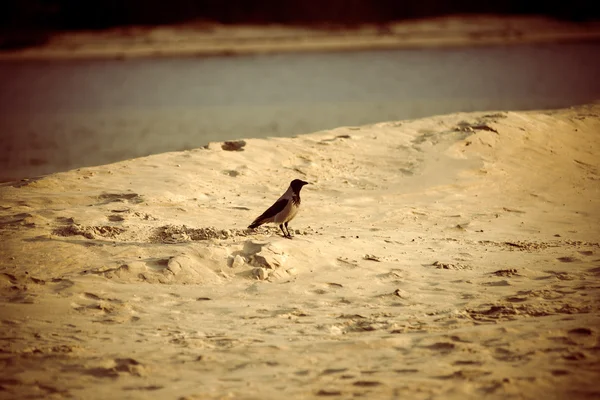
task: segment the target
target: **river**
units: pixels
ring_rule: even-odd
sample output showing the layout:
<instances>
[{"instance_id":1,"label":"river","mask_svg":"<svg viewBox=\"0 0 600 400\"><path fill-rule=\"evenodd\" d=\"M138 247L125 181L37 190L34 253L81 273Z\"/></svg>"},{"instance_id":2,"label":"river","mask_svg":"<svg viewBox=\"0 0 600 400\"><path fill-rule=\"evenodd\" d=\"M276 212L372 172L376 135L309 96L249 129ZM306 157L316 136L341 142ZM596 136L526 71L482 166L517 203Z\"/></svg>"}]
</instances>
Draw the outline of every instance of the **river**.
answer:
<instances>
[{"instance_id":1,"label":"river","mask_svg":"<svg viewBox=\"0 0 600 400\"><path fill-rule=\"evenodd\" d=\"M5 181L92 165L98 165L151 154L201 147L209 142L240 138L295 135L342 126L352 126L391 120L409 119L462 111L517 110L557 108L600 100L600 42L409 50L399 50L179 58L0 62L0 180Z\"/></svg>"}]
</instances>

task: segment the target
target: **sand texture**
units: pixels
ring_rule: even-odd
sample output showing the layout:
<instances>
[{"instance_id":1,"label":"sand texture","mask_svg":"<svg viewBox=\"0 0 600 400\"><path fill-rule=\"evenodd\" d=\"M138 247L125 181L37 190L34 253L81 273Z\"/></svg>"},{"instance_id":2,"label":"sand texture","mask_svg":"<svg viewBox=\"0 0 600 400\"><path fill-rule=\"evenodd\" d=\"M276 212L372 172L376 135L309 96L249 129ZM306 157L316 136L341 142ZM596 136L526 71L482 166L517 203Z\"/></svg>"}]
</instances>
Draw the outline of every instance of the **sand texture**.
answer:
<instances>
[{"instance_id":1,"label":"sand texture","mask_svg":"<svg viewBox=\"0 0 600 400\"><path fill-rule=\"evenodd\" d=\"M346 127L290 138L251 139L241 143L212 143L205 148L157 155L0 185L0 362L0 399L201 399L352 398L463 399L468 398L561 399L598 398L600 386L600 104L562 110L529 112L466 113L356 127ZM248 231L245 227L281 194L294 177L313 182L302 191L302 210L290 225L296 237L284 240L274 226Z\"/></svg>"}]
</instances>

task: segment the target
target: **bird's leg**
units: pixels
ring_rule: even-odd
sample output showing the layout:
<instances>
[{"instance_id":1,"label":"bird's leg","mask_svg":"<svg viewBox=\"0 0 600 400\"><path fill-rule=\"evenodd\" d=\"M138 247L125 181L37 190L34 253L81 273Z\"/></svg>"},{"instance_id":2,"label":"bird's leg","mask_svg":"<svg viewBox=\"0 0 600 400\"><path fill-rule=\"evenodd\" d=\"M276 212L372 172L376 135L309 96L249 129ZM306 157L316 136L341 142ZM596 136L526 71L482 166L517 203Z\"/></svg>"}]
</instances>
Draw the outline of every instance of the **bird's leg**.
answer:
<instances>
[{"instance_id":1,"label":"bird's leg","mask_svg":"<svg viewBox=\"0 0 600 400\"><path fill-rule=\"evenodd\" d=\"M288 226L288 222L285 222L284 225L287 231L288 237L290 238L293 236L290 233Z\"/></svg>"},{"instance_id":2,"label":"bird's leg","mask_svg":"<svg viewBox=\"0 0 600 400\"><path fill-rule=\"evenodd\" d=\"M288 238L288 234L285 231L283 227L283 224L280 224L279 226L282 232L284 237L287 238Z\"/></svg>"}]
</instances>

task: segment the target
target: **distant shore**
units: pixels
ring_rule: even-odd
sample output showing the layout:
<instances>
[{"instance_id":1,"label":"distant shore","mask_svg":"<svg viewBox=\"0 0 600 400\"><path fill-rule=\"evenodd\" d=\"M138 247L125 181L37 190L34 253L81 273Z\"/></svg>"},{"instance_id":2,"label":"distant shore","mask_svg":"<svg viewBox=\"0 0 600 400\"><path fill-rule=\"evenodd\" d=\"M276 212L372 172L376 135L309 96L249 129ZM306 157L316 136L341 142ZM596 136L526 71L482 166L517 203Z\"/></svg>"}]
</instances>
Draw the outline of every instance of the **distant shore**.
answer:
<instances>
[{"instance_id":1,"label":"distant shore","mask_svg":"<svg viewBox=\"0 0 600 400\"><path fill-rule=\"evenodd\" d=\"M59 32L51 35L45 43L37 46L0 51L0 61L15 60L92 59L141 57L198 56L212 56L290 52L341 51L368 49L425 48L440 47L509 45L513 44L600 40L600 22L578 23L554 20L546 17L498 16L455 16L406 21L379 25L366 25L356 28L321 29L272 25L226 25L203 23L156 27L126 27L97 31L81 31Z\"/></svg>"}]
</instances>

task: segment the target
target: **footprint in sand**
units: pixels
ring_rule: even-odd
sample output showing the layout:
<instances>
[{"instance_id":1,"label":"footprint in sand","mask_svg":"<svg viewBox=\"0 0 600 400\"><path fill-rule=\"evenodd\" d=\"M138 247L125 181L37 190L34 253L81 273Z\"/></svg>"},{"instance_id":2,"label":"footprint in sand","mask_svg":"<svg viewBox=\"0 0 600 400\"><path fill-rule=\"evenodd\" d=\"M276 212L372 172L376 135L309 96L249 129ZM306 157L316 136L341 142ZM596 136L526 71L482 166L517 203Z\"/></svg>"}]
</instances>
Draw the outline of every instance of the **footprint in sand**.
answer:
<instances>
[{"instance_id":1,"label":"footprint in sand","mask_svg":"<svg viewBox=\"0 0 600 400\"><path fill-rule=\"evenodd\" d=\"M125 221L125 217L124 217L121 215L115 214L111 214L113 215L110 215L106 218L111 222L121 222Z\"/></svg>"},{"instance_id":2,"label":"footprint in sand","mask_svg":"<svg viewBox=\"0 0 600 400\"><path fill-rule=\"evenodd\" d=\"M511 286L511 284L506 280L499 280L497 281L484 282L480 284L483 286L496 287L508 286Z\"/></svg>"},{"instance_id":3,"label":"footprint in sand","mask_svg":"<svg viewBox=\"0 0 600 400\"><path fill-rule=\"evenodd\" d=\"M372 381L361 380L353 382L353 386L366 387L373 387L382 385L382 383L377 381Z\"/></svg>"},{"instance_id":4,"label":"footprint in sand","mask_svg":"<svg viewBox=\"0 0 600 400\"><path fill-rule=\"evenodd\" d=\"M346 257L339 257L335 260L339 263L340 266L344 267L357 268L358 266L358 261L356 260L350 259Z\"/></svg>"},{"instance_id":5,"label":"footprint in sand","mask_svg":"<svg viewBox=\"0 0 600 400\"><path fill-rule=\"evenodd\" d=\"M37 293L39 286L44 286L55 293L59 293L68 288L74 285L73 281L66 279L58 278L54 278L50 280L39 279L27 274L19 276L7 273L2 273L0 276L0 286L5 286L8 290L8 295L7 300L12 303L31 304L36 302Z\"/></svg>"},{"instance_id":6,"label":"footprint in sand","mask_svg":"<svg viewBox=\"0 0 600 400\"><path fill-rule=\"evenodd\" d=\"M600 276L600 267L596 267L588 270L588 273L595 276ZM600 260L596 260L599 261L600 261Z\"/></svg>"},{"instance_id":7,"label":"footprint in sand","mask_svg":"<svg viewBox=\"0 0 600 400\"><path fill-rule=\"evenodd\" d=\"M152 391L159 390L164 388L164 386L156 385L149 385L147 386L125 386L124 385L123 390L132 391Z\"/></svg>"},{"instance_id":8,"label":"footprint in sand","mask_svg":"<svg viewBox=\"0 0 600 400\"><path fill-rule=\"evenodd\" d=\"M241 173L235 170L224 170L221 172L225 175L232 177L237 177Z\"/></svg>"},{"instance_id":9,"label":"footprint in sand","mask_svg":"<svg viewBox=\"0 0 600 400\"><path fill-rule=\"evenodd\" d=\"M132 315L134 312L128 304L118 299L110 298L105 298L92 292L84 292L79 296L81 301L70 304L74 310L83 315L97 318L93 321L105 324L125 323L124 322L139 320L139 318Z\"/></svg>"},{"instance_id":10,"label":"footprint in sand","mask_svg":"<svg viewBox=\"0 0 600 400\"><path fill-rule=\"evenodd\" d=\"M521 296L516 295L512 296L508 296L504 298L506 301L514 303L523 302L524 302L530 299L526 296Z\"/></svg>"},{"instance_id":11,"label":"footprint in sand","mask_svg":"<svg viewBox=\"0 0 600 400\"><path fill-rule=\"evenodd\" d=\"M113 360L108 360L98 367L92 368L85 370L86 374L100 378L110 378L112 379L117 378L122 375L128 375L142 377L147 375L146 367L143 364L136 360L131 358L117 358Z\"/></svg>"},{"instance_id":12,"label":"footprint in sand","mask_svg":"<svg viewBox=\"0 0 600 400\"><path fill-rule=\"evenodd\" d=\"M99 301L103 299L99 296L92 293L87 292L83 294L83 297L87 299Z\"/></svg>"},{"instance_id":13,"label":"footprint in sand","mask_svg":"<svg viewBox=\"0 0 600 400\"><path fill-rule=\"evenodd\" d=\"M144 202L144 200L142 196L136 193L104 193L97 197L99 203L94 205L102 205L115 202L128 202L134 204L138 204Z\"/></svg>"},{"instance_id":14,"label":"footprint in sand","mask_svg":"<svg viewBox=\"0 0 600 400\"><path fill-rule=\"evenodd\" d=\"M559 271L553 271L549 270L547 271L543 271L550 274L553 276L557 279L567 281L573 280L577 279L577 277L567 272Z\"/></svg>"},{"instance_id":15,"label":"footprint in sand","mask_svg":"<svg viewBox=\"0 0 600 400\"><path fill-rule=\"evenodd\" d=\"M573 335L582 336L590 336L594 334L594 330L591 329L586 327L583 327L579 328L571 329L568 333Z\"/></svg>"},{"instance_id":16,"label":"footprint in sand","mask_svg":"<svg viewBox=\"0 0 600 400\"><path fill-rule=\"evenodd\" d=\"M0 228L5 228L3 229L9 228L16 229L21 226L29 227L30 228L35 227L35 219L34 215L27 213L18 213L20 214L9 215L0 217Z\"/></svg>"},{"instance_id":17,"label":"footprint in sand","mask_svg":"<svg viewBox=\"0 0 600 400\"><path fill-rule=\"evenodd\" d=\"M558 257L557 260L563 263L569 263L581 261L578 258L570 256L566 256L562 257Z\"/></svg>"},{"instance_id":18,"label":"footprint in sand","mask_svg":"<svg viewBox=\"0 0 600 400\"><path fill-rule=\"evenodd\" d=\"M447 354L453 351L457 348L456 344L449 342L437 342L430 345L422 346L423 347L428 349L434 351L444 354Z\"/></svg>"},{"instance_id":19,"label":"footprint in sand","mask_svg":"<svg viewBox=\"0 0 600 400\"><path fill-rule=\"evenodd\" d=\"M482 361L464 360L458 360L456 361L451 364L457 366L464 365L471 365L480 366L484 364Z\"/></svg>"},{"instance_id":20,"label":"footprint in sand","mask_svg":"<svg viewBox=\"0 0 600 400\"><path fill-rule=\"evenodd\" d=\"M11 392L12 390L14 393L19 386L24 385L24 382L19 379L13 378L4 378L0 377L0 392L2 392L6 394Z\"/></svg>"},{"instance_id":21,"label":"footprint in sand","mask_svg":"<svg viewBox=\"0 0 600 400\"><path fill-rule=\"evenodd\" d=\"M170 259L168 258L159 258L155 259L152 259L146 260L145 265L146 263L147 268L155 272L161 272L167 269L168 268Z\"/></svg>"},{"instance_id":22,"label":"footprint in sand","mask_svg":"<svg viewBox=\"0 0 600 400\"><path fill-rule=\"evenodd\" d=\"M497 360L509 363L520 362L527 362L531 360L531 356L535 354L535 351L530 351L522 353L517 352L506 348L498 346L494 350L492 356Z\"/></svg>"},{"instance_id":23,"label":"footprint in sand","mask_svg":"<svg viewBox=\"0 0 600 400\"><path fill-rule=\"evenodd\" d=\"M584 250L586 251L578 251L578 253L584 256L590 256L594 255L594 252L589 250Z\"/></svg>"},{"instance_id":24,"label":"footprint in sand","mask_svg":"<svg viewBox=\"0 0 600 400\"><path fill-rule=\"evenodd\" d=\"M502 277L506 277L519 276L517 269L501 269L503 270L498 270L492 273L494 275Z\"/></svg>"},{"instance_id":25,"label":"footprint in sand","mask_svg":"<svg viewBox=\"0 0 600 400\"><path fill-rule=\"evenodd\" d=\"M403 269L393 268L389 270L389 272L376 275L377 278L382 280L383 281L388 281L391 283L403 283L406 278L406 273Z\"/></svg>"},{"instance_id":26,"label":"footprint in sand","mask_svg":"<svg viewBox=\"0 0 600 400\"><path fill-rule=\"evenodd\" d=\"M57 217L56 220L56 222L62 225L71 225L75 223L75 222L74 218L70 217Z\"/></svg>"},{"instance_id":27,"label":"footprint in sand","mask_svg":"<svg viewBox=\"0 0 600 400\"><path fill-rule=\"evenodd\" d=\"M75 282L69 279L59 278L54 278L49 281L49 282L54 292L59 293L74 286Z\"/></svg>"}]
</instances>

